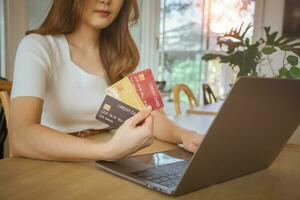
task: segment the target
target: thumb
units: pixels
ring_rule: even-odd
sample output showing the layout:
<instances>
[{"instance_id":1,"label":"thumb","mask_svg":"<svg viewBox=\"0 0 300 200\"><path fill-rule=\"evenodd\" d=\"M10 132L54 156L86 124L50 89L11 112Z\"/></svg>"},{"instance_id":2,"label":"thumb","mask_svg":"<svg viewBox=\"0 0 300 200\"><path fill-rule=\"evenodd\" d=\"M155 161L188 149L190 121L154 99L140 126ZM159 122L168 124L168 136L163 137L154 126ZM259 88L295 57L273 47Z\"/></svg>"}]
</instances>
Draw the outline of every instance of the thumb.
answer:
<instances>
[{"instance_id":1,"label":"thumb","mask_svg":"<svg viewBox=\"0 0 300 200\"><path fill-rule=\"evenodd\" d=\"M148 106L146 109L139 112L130 118L125 121L125 122L128 126L135 127L138 123L147 118L150 114L152 109L151 106Z\"/></svg>"},{"instance_id":2,"label":"thumb","mask_svg":"<svg viewBox=\"0 0 300 200\"><path fill-rule=\"evenodd\" d=\"M149 116L145 119L144 125L143 123L143 127L146 127L151 130L153 129L153 119L151 115Z\"/></svg>"}]
</instances>

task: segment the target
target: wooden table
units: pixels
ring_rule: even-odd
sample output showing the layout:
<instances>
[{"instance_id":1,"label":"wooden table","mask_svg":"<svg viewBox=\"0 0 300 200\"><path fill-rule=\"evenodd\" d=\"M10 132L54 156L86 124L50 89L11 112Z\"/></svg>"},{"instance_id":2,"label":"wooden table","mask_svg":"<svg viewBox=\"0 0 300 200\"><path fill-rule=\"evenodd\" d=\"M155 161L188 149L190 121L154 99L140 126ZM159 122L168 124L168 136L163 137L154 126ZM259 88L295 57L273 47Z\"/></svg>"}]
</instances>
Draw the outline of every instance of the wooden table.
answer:
<instances>
[{"instance_id":1,"label":"wooden table","mask_svg":"<svg viewBox=\"0 0 300 200\"><path fill-rule=\"evenodd\" d=\"M190 114L208 115L216 115L220 109L223 104L224 101L218 101L218 102L211 104L206 105L193 108L191 108L187 109L187 113Z\"/></svg>"},{"instance_id":2,"label":"wooden table","mask_svg":"<svg viewBox=\"0 0 300 200\"><path fill-rule=\"evenodd\" d=\"M11 200L16 199L36 199L40 200L53 199L118 199L139 199L143 198L145 200L170 199L174 198L127 181L97 168L93 162L53 162L19 158L8 158L0 161L0 199L7 199ZM254 200L258 199L279 200L285 199L292 200L300 200L300 148L296 146L285 147L271 167L260 172L206 188L189 194L178 197L175 199L202 200L222 199L239 200ZM153 145L137 153L140 154L171 149L176 146L161 142L156 140ZM112 133L104 133L90 138L97 141L107 141L112 137ZM186 117L181 118L187 120L192 124L191 120L193 117L195 123L202 125L210 118L199 119L201 116L195 115L190 118ZM183 123L179 117L173 119L179 123ZM196 124L194 128L200 128Z\"/></svg>"}]
</instances>

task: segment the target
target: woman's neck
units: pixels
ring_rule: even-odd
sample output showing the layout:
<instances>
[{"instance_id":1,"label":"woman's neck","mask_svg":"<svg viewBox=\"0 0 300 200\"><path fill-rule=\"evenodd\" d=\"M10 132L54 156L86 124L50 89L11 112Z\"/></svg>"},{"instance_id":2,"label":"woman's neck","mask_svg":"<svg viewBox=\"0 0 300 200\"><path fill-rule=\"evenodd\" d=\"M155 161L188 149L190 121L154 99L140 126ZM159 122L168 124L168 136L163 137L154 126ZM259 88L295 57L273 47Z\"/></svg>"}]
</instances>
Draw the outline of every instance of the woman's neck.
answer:
<instances>
[{"instance_id":1,"label":"woman's neck","mask_svg":"<svg viewBox=\"0 0 300 200\"><path fill-rule=\"evenodd\" d=\"M98 50L99 46L99 38L101 30L96 30L89 26L83 23L81 23L79 27L72 33L66 35L67 38L69 43L77 48L87 51L93 50L97 48Z\"/></svg>"}]
</instances>

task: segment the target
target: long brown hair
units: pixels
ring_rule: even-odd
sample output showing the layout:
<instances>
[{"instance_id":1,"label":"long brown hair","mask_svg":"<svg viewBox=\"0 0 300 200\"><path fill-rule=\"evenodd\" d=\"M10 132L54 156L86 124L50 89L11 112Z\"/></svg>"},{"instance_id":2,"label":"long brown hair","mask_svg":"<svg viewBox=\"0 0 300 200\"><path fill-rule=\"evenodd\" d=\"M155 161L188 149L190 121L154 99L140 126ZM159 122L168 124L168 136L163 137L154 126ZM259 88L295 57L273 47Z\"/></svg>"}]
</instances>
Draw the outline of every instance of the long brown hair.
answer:
<instances>
[{"instance_id":1,"label":"long brown hair","mask_svg":"<svg viewBox=\"0 0 300 200\"><path fill-rule=\"evenodd\" d=\"M139 62L140 56L136 45L129 31L129 26L135 24L139 17L139 12L137 2L136 0L124 0L121 10L115 20L107 27L101 30L101 36L99 40L100 48L101 49L100 54L105 70L109 78L111 83L114 83L135 70ZM54 0L54 1L48 15L40 27L36 30L29 31L25 34L36 33L43 35L54 35L71 33L76 29L81 18L84 7L84 0Z\"/></svg>"}]
</instances>

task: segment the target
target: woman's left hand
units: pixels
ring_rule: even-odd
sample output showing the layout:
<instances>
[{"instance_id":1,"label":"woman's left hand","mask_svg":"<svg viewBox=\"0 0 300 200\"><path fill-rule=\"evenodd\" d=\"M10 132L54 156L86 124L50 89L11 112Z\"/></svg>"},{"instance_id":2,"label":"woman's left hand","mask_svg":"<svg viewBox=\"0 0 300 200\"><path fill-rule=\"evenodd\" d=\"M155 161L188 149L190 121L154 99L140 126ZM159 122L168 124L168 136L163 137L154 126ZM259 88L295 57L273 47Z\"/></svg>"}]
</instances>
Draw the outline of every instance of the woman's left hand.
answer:
<instances>
[{"instance_id":1,"label":"woman's left hand","mask_svg":"<svg viewBox=\"0 0 300 200\"><path fill-rule=\"evenodd\" d=\"M189 132L185 132L181 137L182 143L184 149L190 152L195 153L198 148L200 145L203 139L203 135L201 135L188 131Z\"/></svg>"}]
</instances>

